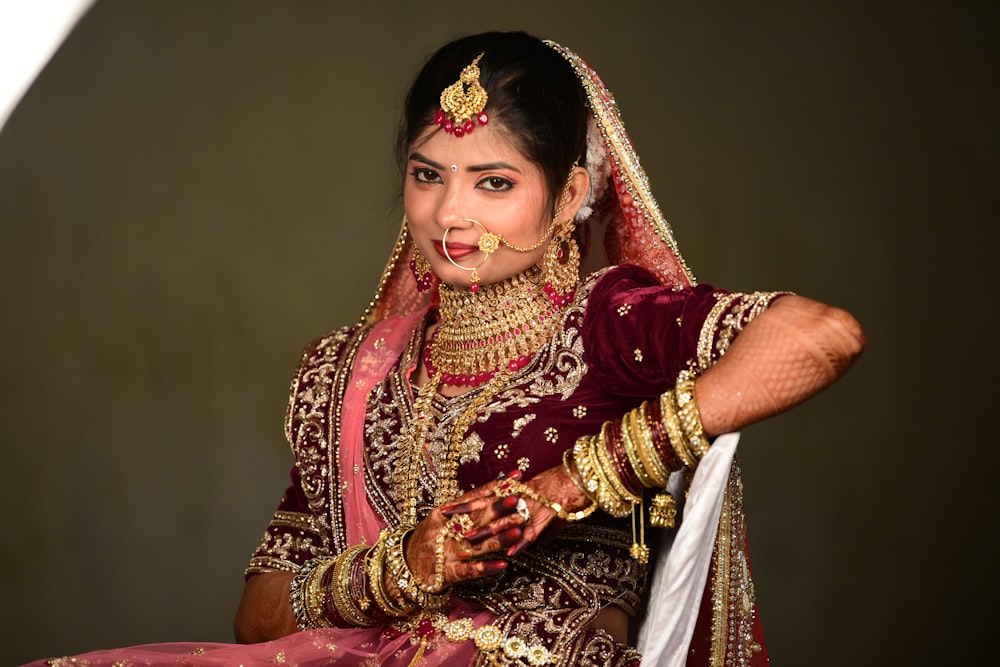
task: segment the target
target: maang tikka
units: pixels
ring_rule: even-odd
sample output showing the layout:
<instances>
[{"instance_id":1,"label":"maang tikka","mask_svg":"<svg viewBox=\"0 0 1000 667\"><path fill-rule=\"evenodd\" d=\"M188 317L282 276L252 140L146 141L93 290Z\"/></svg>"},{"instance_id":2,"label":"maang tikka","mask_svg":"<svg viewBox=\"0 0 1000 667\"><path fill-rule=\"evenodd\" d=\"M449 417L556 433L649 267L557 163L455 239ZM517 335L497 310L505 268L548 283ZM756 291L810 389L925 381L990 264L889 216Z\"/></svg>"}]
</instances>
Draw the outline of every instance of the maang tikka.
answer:
<instances>
[{"instance_id":1,"label":"maang tikka","mask_svg":"<svg viewBox=\"0 0 1000 667\"><path fill-rule=\"evenodd\" d=\"M464 68L457 82L445 88L440 97L440 109L435 113L434 120L445 132L461 137L472 132L477 124L484 126L490 121L488 115L484 112L488 99L487 91L479 82L480 71L478 64L484 53L480 53L471 64Z\"/></svg>"}]
</instances>

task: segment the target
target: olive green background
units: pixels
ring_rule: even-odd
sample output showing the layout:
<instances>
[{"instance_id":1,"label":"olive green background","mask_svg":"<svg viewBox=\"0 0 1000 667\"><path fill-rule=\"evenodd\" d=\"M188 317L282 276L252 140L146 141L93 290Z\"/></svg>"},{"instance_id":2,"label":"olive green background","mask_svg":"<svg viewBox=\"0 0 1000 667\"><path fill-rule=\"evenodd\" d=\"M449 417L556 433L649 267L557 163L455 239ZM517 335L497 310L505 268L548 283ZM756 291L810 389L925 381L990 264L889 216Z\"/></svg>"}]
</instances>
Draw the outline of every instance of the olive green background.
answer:
<instances>
[{"instance_id":1,"label":"olive green background","mask_svg":"<svg viewBox=\"0 0 1000 667\"><path fill-rule=\"evenodd\" d=\"M403 90L424 57L445 40L475 30L520 28L570 45L595 67L616 95L661 204L698 279L732 289L790 289L852 310L870 334L869 350L843 381L787 415L747 429L741 447L758 594L775 665L972 665L994 653L996 553L990 550L996 472L994 319L998 159L997 4L964 2L600 2L388 3L99 0L38 79L0 135L0 500L6 516L0 535L2 664L124 644L174 640L229 641L244 566L285 486L291 461L281 433L288 383L302 347L309 339L358 318L376 283L399 223L398 176L390 153Z\"/></svg>"}]
</instances>

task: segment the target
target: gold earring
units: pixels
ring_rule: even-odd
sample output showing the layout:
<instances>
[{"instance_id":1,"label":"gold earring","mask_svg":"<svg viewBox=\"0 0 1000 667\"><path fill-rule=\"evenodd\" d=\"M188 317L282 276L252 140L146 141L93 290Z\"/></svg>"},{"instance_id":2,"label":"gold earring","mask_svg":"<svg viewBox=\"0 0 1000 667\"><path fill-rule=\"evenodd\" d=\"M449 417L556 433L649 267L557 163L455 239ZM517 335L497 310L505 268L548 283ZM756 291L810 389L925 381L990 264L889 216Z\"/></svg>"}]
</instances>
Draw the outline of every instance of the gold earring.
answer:
<instances>
[{"instance_id":1,"label":"gold earring","mask_svg":"<svg viewBox=\"0 0 1000 667\"><path fill-rule=\"evenodd\" d=\"M416 245L414 243L412 256L409 267L415 279L418 291L423 292L427 291L433 286L434 276L429 262Z\"/></svg>"},{"instance_id":2,"label":"gold earring","mask_svg":"<svg viewBox=\"0 0 1000 667\"><path fill-rule=\"evenodd\" d=\"M572 225L565 225L557 233L546 250L543 260L543 271L544 291L551 302L558 307L565 306L571 302L579 279L580 255L578 246L572 236Z\"/></svg>"}]
</instances>

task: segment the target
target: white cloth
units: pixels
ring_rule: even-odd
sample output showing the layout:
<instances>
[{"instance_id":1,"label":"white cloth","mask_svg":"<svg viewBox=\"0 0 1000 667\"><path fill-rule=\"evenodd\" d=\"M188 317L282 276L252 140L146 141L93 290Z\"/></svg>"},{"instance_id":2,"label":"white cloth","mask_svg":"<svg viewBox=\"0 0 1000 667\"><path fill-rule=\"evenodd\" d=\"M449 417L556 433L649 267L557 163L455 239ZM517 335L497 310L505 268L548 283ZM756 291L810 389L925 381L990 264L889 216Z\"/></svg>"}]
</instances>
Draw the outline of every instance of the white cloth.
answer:
<instances>
[{"instance_id":1,"label":"white cloth","mask_svg":"<svg viewBox=\"0 0 1000 667\"><path fill-rule=\"evenodd\" d=\"M656 546L667 556L659 558L650 577L648 610L638 633L638 650L643 654L642 667L675 667L684 665L697 620L701 600L706 584L722 505L739 436L738 432L717 437L697 468L682 513L683 518L677 530L665 533L663 544ZM675 475L669 488L674 490Z\"/></svg>"},{"instance_id":2,"label":"white cloth","mask_svg":"<svg viewBox=\"0 0 1000 667\"><path fill-rule=\"evenodd\" d=\"M92 4L92 0L0 0L0 131L26 91L79 19Z\"/></svg>"}]
</instances>

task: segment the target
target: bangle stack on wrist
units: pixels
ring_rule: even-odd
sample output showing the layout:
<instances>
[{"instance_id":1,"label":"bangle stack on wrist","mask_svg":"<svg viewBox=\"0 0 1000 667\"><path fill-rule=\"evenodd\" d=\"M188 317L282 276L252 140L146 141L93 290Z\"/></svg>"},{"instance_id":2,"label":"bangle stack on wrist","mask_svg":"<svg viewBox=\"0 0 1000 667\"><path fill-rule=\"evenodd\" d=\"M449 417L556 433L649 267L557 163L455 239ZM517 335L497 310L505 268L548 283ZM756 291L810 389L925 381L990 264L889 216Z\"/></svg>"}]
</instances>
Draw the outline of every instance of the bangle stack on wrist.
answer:
<instances>
[{"instance_id":1,"label":"bangle stack on wrist","mask_svg":"<svg viewBox=\"0 0 1000 667\"><path fill-rule=\"evenodd\" d=\"M322 556L311 559L302 565L290 584L290 602L297 626L300 630L340 626L370 627L377 624L379 620L366 613L372 604L365 590L364 563L361 557L369 548L365 544L350 548L336 557Z\"/></svg>"},{"instance_id":2,"label":"bangle stack on wrist","mask_svg":"<svg viewBox=\"0 0 1000 667\"><path fill-rule=\"evenodd\" d=\"M564 466L574 484L601 509L616 517L625 517L642 503L644 488L663 489L653 500L650 512L651 523L656 526L672 527L676 511L673 498L664 491L671 473L683 467L694 469L711 446L704 432L694 392L695 375L687 370L680 372L674 389L663 394L659 398L644 402L617 421L603 423L599 435L579 437L571 452L564 455ZM638 539L633 549L636 554L649 553ZM641 561L646 556L635 556Z\"/></svg>"},{"instance_id":3,"label":"bangle stack on wrist","mask_svg":"<svg viewBox=\"0 0 1000 667\"><path fill-rule=\"evenodd\" d=\"M420 581L406 563L404 547L406 538L413 529L406 527L391 532L383 533L385 546L385 569L389 578L399 589L406 601L425 611L439 609L445 606L451 594L443 587L443 540L439 540L436 547L437 553L436 575L433 583L429 584Z\"/></svg>"},{"instance_id":4,"label":"bangle stack on wrist","mask_svg":"<svg viewBox=\"0 0 1000 667\"><path fill-rule=\"evenodd\" d=\"M351 625L359 627L370 627L378 624L378 619L367 614L372 604L365 590L365 562L362 557L370 548L366 545L359 545L349 548L338 557L332 571L332 579L330 586L332 593L332 600L338 615Z\"/></svg>"},{"instance_id":5,"label":"bangle stack on wrist","mask_svg":"<svg viewBox=\"0 0 1000 667\"><path fill-rule=\"evenodd\" d=\"M335 565L336 559L332 557L319 557L308 560L304 563L294 577L290 585L290 600L297 627L301 630L324 627L332 627L325 614L326 594L322 587L322 580L327 570Z\"/></svg>"},{"instance_id":6,"label":"bangle stack on wrist","mask_svg":"<svg viewBox=\"0 0 1000 667\"><path fill-rule=\"evenodd\" d=\"M416 606L407 602L401 595L391 596L385 586L386 566L386 541L389 531L383 530L377 543L371 549L366 560L366 569L369 584L376 606L388 616L399 618L407 616L415 610Z\"/></svg>"}]
</instances>

